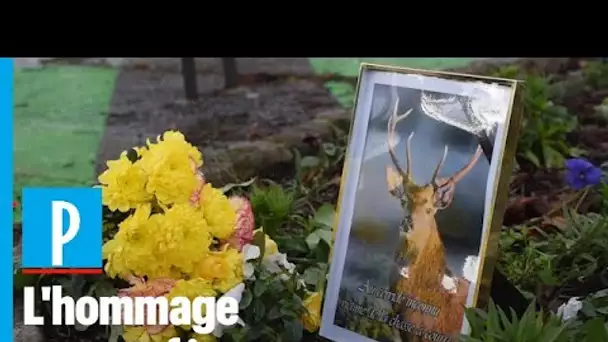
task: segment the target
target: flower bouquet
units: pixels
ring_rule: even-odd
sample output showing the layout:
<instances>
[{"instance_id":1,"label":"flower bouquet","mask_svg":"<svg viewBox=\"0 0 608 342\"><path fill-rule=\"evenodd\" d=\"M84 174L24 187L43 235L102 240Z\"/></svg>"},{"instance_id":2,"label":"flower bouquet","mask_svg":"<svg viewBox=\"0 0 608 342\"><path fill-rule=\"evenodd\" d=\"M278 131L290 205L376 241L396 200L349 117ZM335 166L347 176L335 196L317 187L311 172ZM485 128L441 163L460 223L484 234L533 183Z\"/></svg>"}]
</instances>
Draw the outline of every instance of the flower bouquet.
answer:
<instances>
[{"instance_id":1,"label":"flower bouquet","mask_svg":"<svg viewBox=\"0 0 608 342\"><path fill-rule=\"evenodd\" d=\"M217 324L212 333L207 335L196 334L188 327L163 325L125 326L121 333L124 341L167 341L174 337L190 338L199 341L260 341L270 340L299 341L305 329L312 332L319 328L320 293L309 291L292 263L279 251L275 242L260 229L256 229L252 207L247 198L239 196L227 197L224 192L208 183L200 170L204 159L198 149L187 142L181 132L169 131L158 137L156 142L147 141L146 146L123 152L119 159L107 162L108 169L99 176L105 215L104 226L108 233L103 247L104 267L107 277L124 280L131 286L117 289L118 296L143 297L168 297L183 296L191 299L198 296L231 297L240 302L239 320L236 326L227 327Z\"/></svg>"}]
</instances>

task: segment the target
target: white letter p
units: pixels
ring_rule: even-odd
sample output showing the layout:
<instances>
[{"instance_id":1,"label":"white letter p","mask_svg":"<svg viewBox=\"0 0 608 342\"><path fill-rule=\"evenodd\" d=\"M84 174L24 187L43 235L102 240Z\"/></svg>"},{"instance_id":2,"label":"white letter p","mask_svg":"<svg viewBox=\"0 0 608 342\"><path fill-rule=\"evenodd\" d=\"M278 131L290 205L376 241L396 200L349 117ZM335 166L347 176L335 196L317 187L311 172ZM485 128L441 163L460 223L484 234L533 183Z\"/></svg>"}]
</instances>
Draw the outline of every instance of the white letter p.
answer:
<instances>
[{"instance_id":1,"label":"white letter p","mask_svg":"<svg viewBox=\"0 0 608 342\"><path fill-rule=\"evenodd\" d=\"M72 240L73 240L80 228L80 217L78 209L71 203L64 201L52 201L52 240L51 244L52 260L52 266L63 266L63 246ZM63 211L66 210L69 216L69 225L67 231L63 234Z\"/></svg>"}]
</instances>

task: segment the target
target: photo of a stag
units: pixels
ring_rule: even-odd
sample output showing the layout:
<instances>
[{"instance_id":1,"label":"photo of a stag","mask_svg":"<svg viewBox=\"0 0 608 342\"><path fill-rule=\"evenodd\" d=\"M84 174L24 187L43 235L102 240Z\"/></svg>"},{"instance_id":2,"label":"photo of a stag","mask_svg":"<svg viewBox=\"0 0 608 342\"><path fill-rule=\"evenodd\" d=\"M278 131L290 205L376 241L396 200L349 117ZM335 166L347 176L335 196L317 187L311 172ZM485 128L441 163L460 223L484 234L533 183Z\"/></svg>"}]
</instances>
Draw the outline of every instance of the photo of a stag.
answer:
<instances>
[{"instance_id":1,"label":"photo of a stag","mask_svg":"<svg viewBox=\"0 0 608 342\"><path fill-rule=\"evenodd\" d=\"M449 177L439 177L439 172L448 155L448 145L445 146L443 156L436 166L428 183L420 185L415 182L412 173L411 143L414 133L410 134L406 142L406 167L402 168L394 149L396 125L411 113L411 109L401 115L397 114L399 100L397 99L393 112L388 121L388 151L392 164L386 167L386 176L389 193L399 201L404 212L404 216L400 226L400 233L404 241L399 250L399 260L407 260L406 265L400 266L399 275L393 292L406 294L411 300L404 301L395 306L395 313L415 326L429 332L435 332L454 339L459 335L463 320L464 309L470 284L466 279L454 275L446 266L446 252L438 228L435 216L438 211L448 208L454 199L455 187L474 167L483 152L479 146L466 165ZM396 340L407 341L423 341L423 337L401 331L395 331ZM424 310L411 304L418 302L436 310Z\"/></svg>"}]
</instances>

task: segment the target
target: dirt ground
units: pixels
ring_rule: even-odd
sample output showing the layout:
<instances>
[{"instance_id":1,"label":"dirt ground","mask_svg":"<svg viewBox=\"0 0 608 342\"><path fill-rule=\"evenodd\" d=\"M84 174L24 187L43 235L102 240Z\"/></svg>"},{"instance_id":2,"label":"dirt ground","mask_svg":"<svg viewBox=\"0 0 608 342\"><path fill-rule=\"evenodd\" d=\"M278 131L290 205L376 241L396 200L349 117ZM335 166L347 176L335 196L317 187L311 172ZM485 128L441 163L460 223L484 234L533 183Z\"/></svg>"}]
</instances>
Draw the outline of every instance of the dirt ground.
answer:
<instances>
[{"instance_id":1,"label":"dirt ground","mask_svg":"<svg viewBox=\"0 0 608 342\"><path fill-rule=\"evenodd\" d=\"M322 112L341 111L342 117L347 115L323 84L323 80L313 75L307 59L239 59L240 87L224 90L223 72L220 59L197 59L199 101L193 102L184 101L184 89L179 59L160 59L130 60L122 69L118 77L105 132L98 156L97 172L104 170L106 160L116 158L120 152L133 146L144 144L146 138L155 137L168 129L177 129L183 132L194 145L201 147L206 158L230 163L209 170L210 180L223 181L213 176L214 169L220 168L235 178L251 176L251 172L240 173L241 166L254 163L256 168L269 163L280 163L291 159L290 148L280 141L270 139L290 128L307 125ZM249 154L257 154L262 149L264 158L252 158ZM240 151L228 155L229 151Z\"/></svg>"}]
</instances>

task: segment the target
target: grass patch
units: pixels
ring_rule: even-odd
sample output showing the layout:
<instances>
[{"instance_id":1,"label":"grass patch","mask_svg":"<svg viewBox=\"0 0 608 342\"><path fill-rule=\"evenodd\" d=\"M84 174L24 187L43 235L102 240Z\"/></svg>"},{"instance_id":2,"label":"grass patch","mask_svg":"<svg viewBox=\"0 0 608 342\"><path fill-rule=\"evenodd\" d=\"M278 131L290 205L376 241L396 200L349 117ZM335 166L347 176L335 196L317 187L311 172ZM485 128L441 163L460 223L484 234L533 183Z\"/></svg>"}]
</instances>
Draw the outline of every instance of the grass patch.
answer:
<instances>
[{"instance_id":1,"label":"grass patch","mask_svg":"<svg viewBox=\"0 0 608 342\"><path fill-rule=\"evenodd\" d=\"M23 186L73 186L90 184L93 179L97 150L104 131L106 119L117 73L116 69L72 66L58 66L32 70L21 69L15 71L14 95L14 138L15 192L19 195Z\"/></svg>"}]
</instances>

